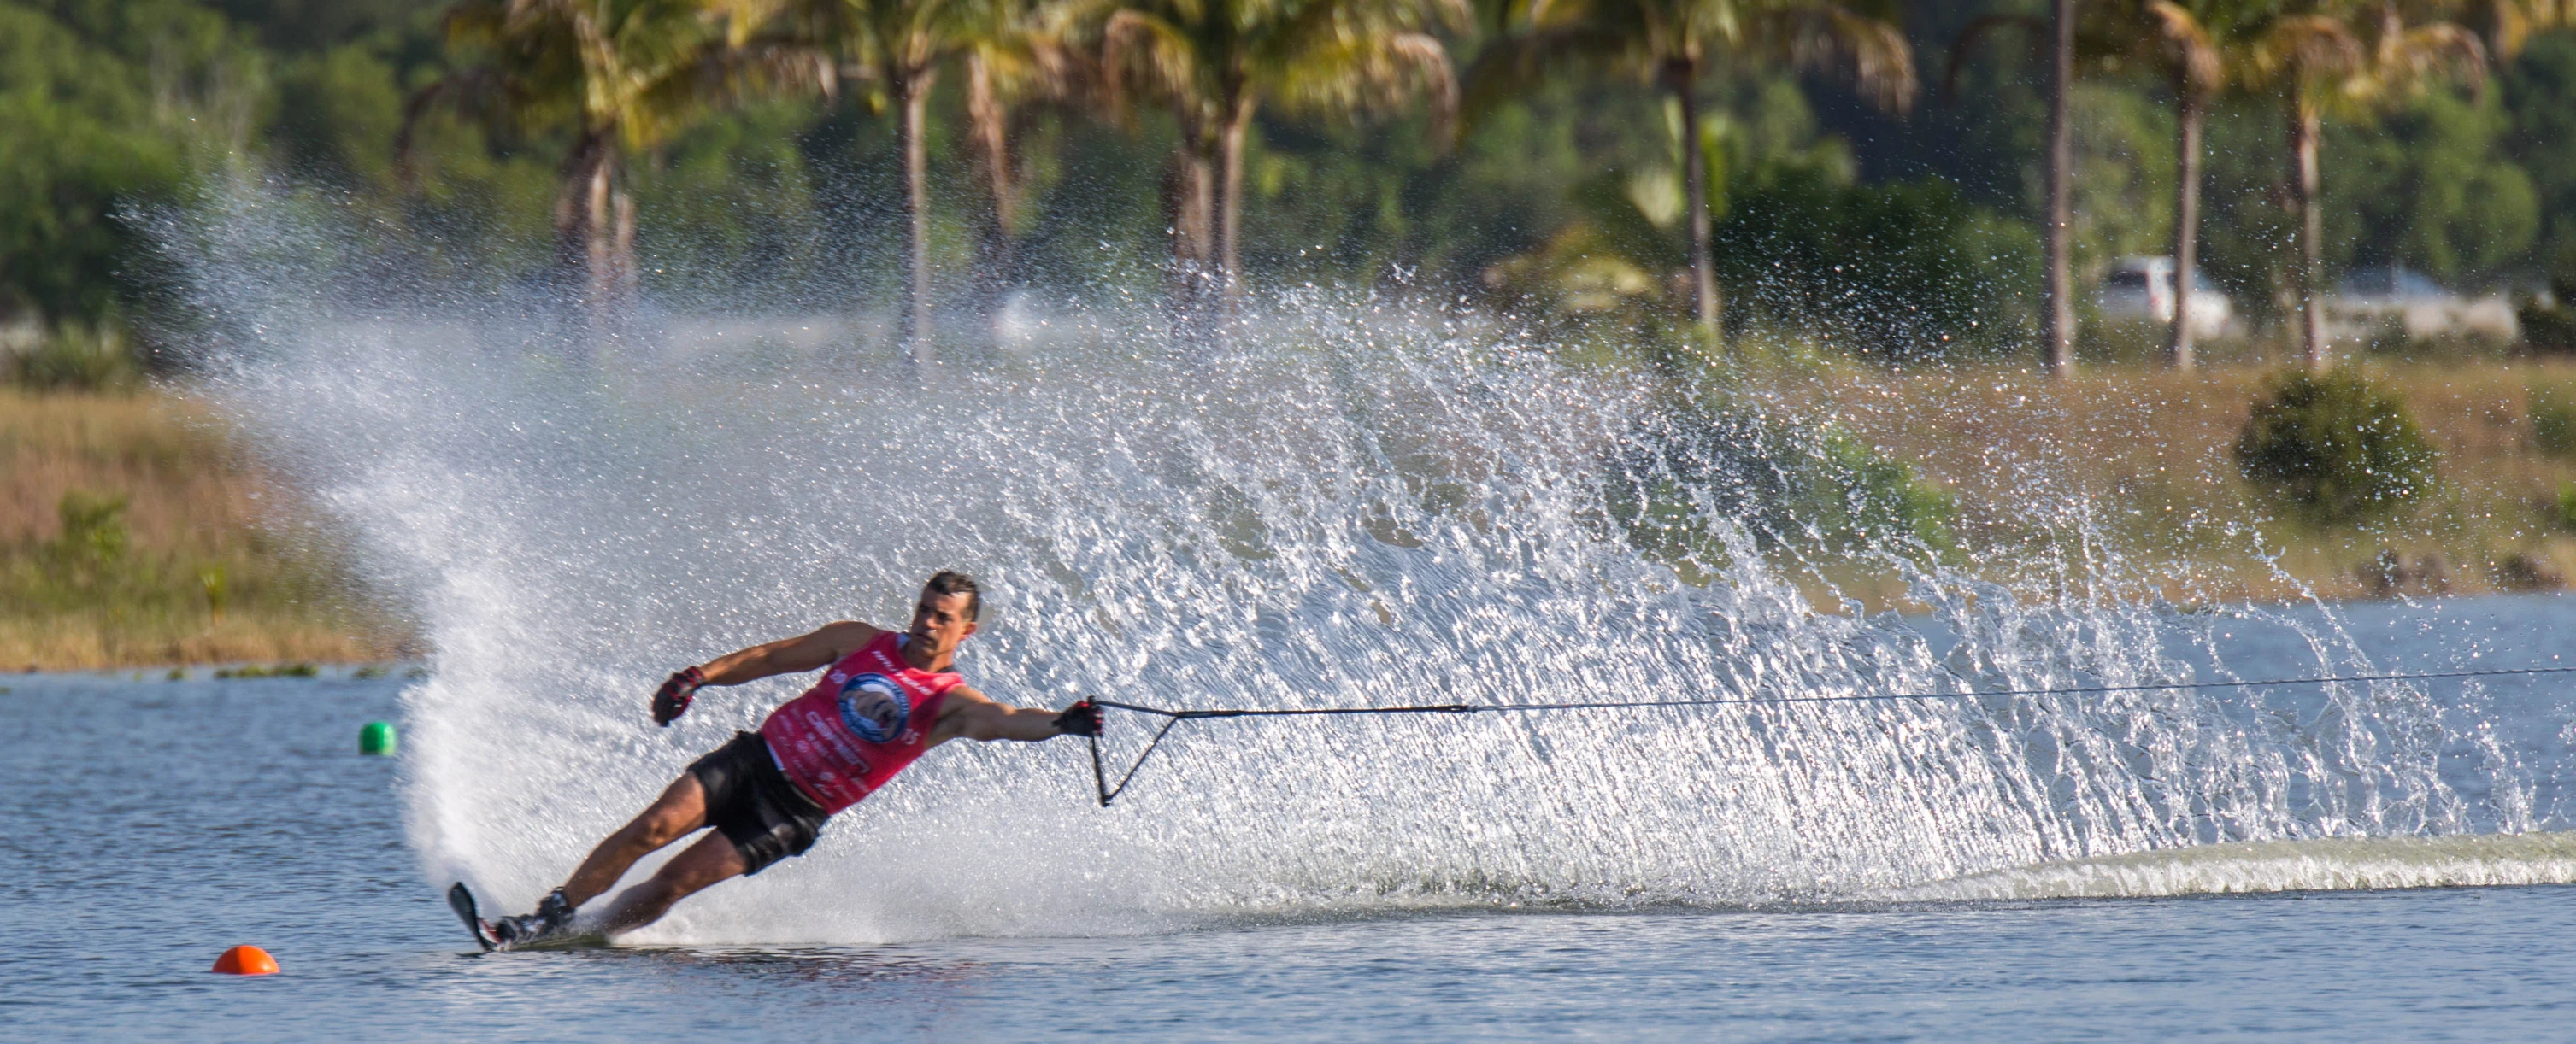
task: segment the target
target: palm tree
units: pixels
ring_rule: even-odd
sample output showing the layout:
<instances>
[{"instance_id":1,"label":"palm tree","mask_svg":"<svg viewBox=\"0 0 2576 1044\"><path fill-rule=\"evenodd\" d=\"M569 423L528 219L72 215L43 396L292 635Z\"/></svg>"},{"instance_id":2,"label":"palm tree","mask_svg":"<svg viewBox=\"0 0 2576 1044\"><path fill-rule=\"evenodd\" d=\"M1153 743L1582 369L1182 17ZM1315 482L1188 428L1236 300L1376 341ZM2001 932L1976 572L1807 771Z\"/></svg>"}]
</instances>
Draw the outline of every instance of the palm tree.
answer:
<instances>
[{"instance_id":1,"label":"palm tree","mask_svg":"<svg viewBox=\"0 0 2576 1044\"><path fill-rule=\"evenodd\" d=\"M876 84L885 103L896 110L898 143L905 179L906 273L898 314L898 334L908 362L926 361L931 330L931 277L928 252L929 222L927 191L927 104L943 63L957 53L968 38L977 12L967 0L787 0L782 15L790 36L821 52L852 62L845 72Z\"/></svg>"},{"instance_id":2,"label":"palm tree","mask_svg":"<svg viewBox=\"0 0 2576 1044\"><path fill-rule=\"evenodd\" d=\"M2172 367L2186 371L2196 366L2194 336L2190 322L2191 292L2197 281L2197 232L2202 174L2202 135L2207 112L2226 80L2230 62L2225 43L2244 4L2225 0L2149 0L2142 9L2170 63L2177 113L2175 204L2171 245L2174 310L2168 334L2167 359Z\"/></svg>"},{"instance_id":3,"label":"palm tree","mask_svg":"<svg viewBox=\"0 0 2576 1044\"><path fill-rule=\"evenodd\" d=\"M614 315L635 291L634 206L623 184L624 156L665 142L714 105L752 89L812 75L818 71L777 51L750 46L750 32L762 13L745 0L458 0L443 16L451 43L482 52L484 59L423 87L408 100L396 142L397 161L407 170L412 131L433 105L443 104L522 131L569 125L574 139L558 171L560 182L552 214L558 268L577 285L595 315Z\"/></svg>"},{"instance_id":4,"label":"palm tree","mask_svg":"<svg viewBox=\"0 0 2576 1044\"><path fill-rule=\"evenodd\" d=\"M1985 15L1971 21L1953 41L1944 92L1954 94L1962 61L1980 38L1996 29L2010 27L2026 30L2050 68L2043 165L2044 257L2043 307L2045 326L2042 363L2049 374L2071 371L2076 327L2073 303L2071 184L2073 153L2070 107L2077 64L2124 54L2150 38L2148 31L2123 17L2127 10L2093 5L2091 19L2080 19L2072 0L2052 0L2047 18L2014 15Z\"/></svg>"},{"instance_id":5,"label":"palm tree","mask_svg":"<svg viewBox=\"0 0 2576 1044\"><path fill-rule=\"evenodd\" d=\"M1010 147L1012 108L1028 101L1072 99L1085 93L1099 75L1073 41L1076 29L1101 7L1097 0L1067 0L1039 5L1025 0L970 0L974 8L965 25L964 64L967 83L967 114L989 201L978 243L975 287L988 309L1018 277L1011 241L1016 224L1019 187Z\"/></svg>"},{"instance_id":6,"label":"palm tree","mask_svg":"<svg viewBox=\"0 0 2576 1044\"><path fill-rule=\"evenodd\" d=\"M1427 94L1443 123L1455 109L1457 88L1444 46L1421 30L1439 22L1464 23L1467 11L1454 0L1124 0L1103 25L1101 64L1109 107L1123 112L1129 92L1151 93L1173 106L1183 141L1165 203L1175 238L1176 304L1203 323L1230 309L1240 290L1239 227L1244 145L1252 117L1264 101L1293 112L1338 116L1370 108L1392 108Z\"/></svg>"},{"instance_id":7,"label":"palm tree","mask_svg":"<svg viewBox=\"0 0 2576 1044\"><path fill-rule=\"evenodd\" d=\"M2321 129L2321 106L2326 96L2339 93L2343 84L2359 73L2363 52L2349 27L2334 14L2306 13L2275 19L2255 42L2253 73L2259 81L2278 85L2287 111L2289 158L2288 200L2297 230L2290 261L2289 288L2299 314L2299 342L2308 365L2315 370L2326 367L2321 303L2316 296L2314 282L2321 263L2322 217L2316 205L2319 180L2317 145Z\"/></svg>"},{"instance_id":8,"label":"palm tree","mask_svg":"<svg viewBox=\"0 0 2576 1044\"><path fill-rule=\"evenodd\" d=\"M1784 61L1799 68L1844 72L1863 95L1884 109L1907 110L1918 92L1912 53L1897 24L1881 12L1829 0L1515 0L1506 35L1479 57L1468 78L1469 113L1480 113L1530 81L1569 65L1632 72L1652 81L1676 101L1682 121L1681 159L1689 229L1689 259L1694 317L1712 337L1718 336L1723 308L1713 270L1708 157L1697 92L1703 77L1727 59Z\"/></svg>"},{"instance_id":9,"label":"palm tree","mask_svg":"<svg viewBox=\"0 0 2576 1044\"><path fill-rule=\"evenodd\" d=\"M2447 77L2482 83L2487 53L2475 34L2447 21L2407 26L2395 2L2358 10L2326 5L2274 20L2254 42L2252 70L2260 81L2278 85L2287 111L2290 204L2296 215L2298 245L2291 256L2290 284L2299 312L2299 337L2303 356L2310 369L2323 370L2330 364L2324 339L2322 305L2315 286L2322 266L2322 214L2318 205L2320 141L2323 111L2331 104L2360 110L2390 104Z\"/></svg>"},{"instance_id":10,"label":"palm tree","mask_svg":"<svg viewBox=\"0 0 2576 1044\"><path fill-rule=\"evenodd\" d=\"M2071 190L2072 146L2069 116L2074 70L2075 13L2073 0L2051 0L2049 22L2050 48L2049 109L2047 123L2045 274L2044 307L2047 323L2045 366L2047 373L2059 376L2072 370L2075 333L2071 273Z\"/></svg>"}]
</instances>

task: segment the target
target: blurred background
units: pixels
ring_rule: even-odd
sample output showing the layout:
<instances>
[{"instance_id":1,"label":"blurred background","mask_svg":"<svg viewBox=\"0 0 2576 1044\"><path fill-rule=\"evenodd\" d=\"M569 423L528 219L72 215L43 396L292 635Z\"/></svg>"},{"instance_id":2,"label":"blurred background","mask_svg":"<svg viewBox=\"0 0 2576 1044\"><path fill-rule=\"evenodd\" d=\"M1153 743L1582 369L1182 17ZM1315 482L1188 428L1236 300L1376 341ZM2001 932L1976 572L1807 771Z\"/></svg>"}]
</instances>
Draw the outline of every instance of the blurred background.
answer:
<instances>
[{"instance_id":1,"label":"blurred background","mask_svg":"<svg viewBox=\"0 0 2576 1044\"><path fill-rule=\"evenodd\" d=\"M1261 287L1388 283L1627 330L1697 313L1687 181L1701 181L1716 319L1730 337L1787 333L1860 354L2034 353L2045 336L2051 53L2047 4L1958 0L1887 5L1655 0L1201 4L999 0L403 3L394 0L8 0L0 19L0 329L22 359L43 343L149 342L175 329L147 215L200 198L225 178L261 181L376 223L406 284L599 281L605 291L708 310L874 313L901 310L912 287L910 200L917 190L929 321L957 327L1027 287L1161 287L1175 259ZM2192 307L2201 361L2250 361L2299 350L2302 281L2324 305L2326 336L2383 352L2575 351L2553 281L2576 275L2576 39L2550 3L2088 2L2075 6L2068 87L2068 263L2081 357L2149 362L2168 352L2184 109L2199 137ZM2315 166L2316 272L2301 270L2302 148ZM60 360L15 368L22 382L113 381ZM921 177L908 185L905 128L917 127Z\"/></svg>"},{"instance_id":2,"label":"blurred background","mask_svg":"<svg viewBox=\"0 0 2576 1044\"><path fill-rule=\"evenodd\" d=\"M760 315L818 342L985 359L1019 329L1108 300L1155 309L1173 337L1205 343L1248 308L1294 307L1299 293L1357 295L1475 316L1566 358L1639 364L1682 379L1769 359L1786 400L1811 404L1900 510L1947 534L2010 529L2015 478L1980 461L1984 446L2052 444L2084 431L2155 432L2065 462L2071 480L2140 510L2283 520L2289 579L2247 566L2243 593L2554 589L2576 565L2576 368L2576 140L2576 33L2563 0L1852 0L462 0L0 0L0 588L9 592L0 662L54 665L396 655L409 629L345 598L328 541L184 387L209 332L205 253L252 248L332 255L312 293L343 314L415 315L471 299L542 315L603 337ZM202 230L283 215L333 235L213 241ZM2388 438L2300 441L2299 430L2385 430ZM2168 471L2168 449L2219 472Z\"/></svg>"}]
</instances>

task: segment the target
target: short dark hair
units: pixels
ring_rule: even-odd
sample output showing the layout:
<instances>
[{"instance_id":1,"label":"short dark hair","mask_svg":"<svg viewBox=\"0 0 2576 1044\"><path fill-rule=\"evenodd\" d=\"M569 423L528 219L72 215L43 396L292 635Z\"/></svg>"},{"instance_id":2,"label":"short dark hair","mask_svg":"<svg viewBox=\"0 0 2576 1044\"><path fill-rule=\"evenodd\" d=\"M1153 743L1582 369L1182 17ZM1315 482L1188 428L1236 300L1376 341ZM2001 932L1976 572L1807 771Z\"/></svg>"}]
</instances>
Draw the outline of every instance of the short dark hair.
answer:
<instances>
[{"instance_id":1,"label":"short dark hair","mask_svg":"<svg viewBox=\"0 0 2576 1044\"><path fill-rule=\"evenodd\" d=\"M923 600L927 601L933 596L949 596L963 594L969 597L965 615L970 622L980 619L981 598L979 585L971 578L964 574L949 570L943 570L934 574L925 584L922 594Z\"/></svg>"}]
</instances>

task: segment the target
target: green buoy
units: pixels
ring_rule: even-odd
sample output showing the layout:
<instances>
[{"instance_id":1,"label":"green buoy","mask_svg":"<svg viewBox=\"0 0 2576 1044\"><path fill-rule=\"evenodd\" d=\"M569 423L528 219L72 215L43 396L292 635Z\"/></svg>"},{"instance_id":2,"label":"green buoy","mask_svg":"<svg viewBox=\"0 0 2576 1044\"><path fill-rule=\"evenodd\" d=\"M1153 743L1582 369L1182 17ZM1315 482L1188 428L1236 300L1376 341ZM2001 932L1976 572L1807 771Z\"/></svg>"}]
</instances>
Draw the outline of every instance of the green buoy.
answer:
<instances>
[{"instance_id":1,"label":"green buoy","mask_svg":"<svg viewBox=\"0 0 2576 1044\"><path fill-rule=\"evenodd\" d=\"M359 746L362 755L376 755L389 756L394 753L397 745L397 737L395 727L386 721L368 722L360 731Z\"/></svg>"}]
</instances>

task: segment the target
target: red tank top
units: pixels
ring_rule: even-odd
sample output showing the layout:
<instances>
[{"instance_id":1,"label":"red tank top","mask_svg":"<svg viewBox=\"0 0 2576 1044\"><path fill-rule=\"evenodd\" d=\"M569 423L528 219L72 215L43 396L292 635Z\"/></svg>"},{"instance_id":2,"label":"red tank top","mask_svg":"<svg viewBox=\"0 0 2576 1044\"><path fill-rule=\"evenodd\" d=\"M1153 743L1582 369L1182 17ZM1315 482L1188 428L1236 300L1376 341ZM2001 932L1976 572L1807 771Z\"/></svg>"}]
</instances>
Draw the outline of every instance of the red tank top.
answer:
<instances>
[{"instance_id":1,"label":"red tank top","mask_svg":"<svg viewBox=\"0 0 2576 1044\"><path fill-rule=\"evenodd\" d=\"M834 664L812 689L774 710L759 730L784 774L829 814L849 807L883 785L922 754L947 692L963 682L959 673L922 671L901 660L899 634L885 631L856 652Z\"/></svg>"}]
</instances>

